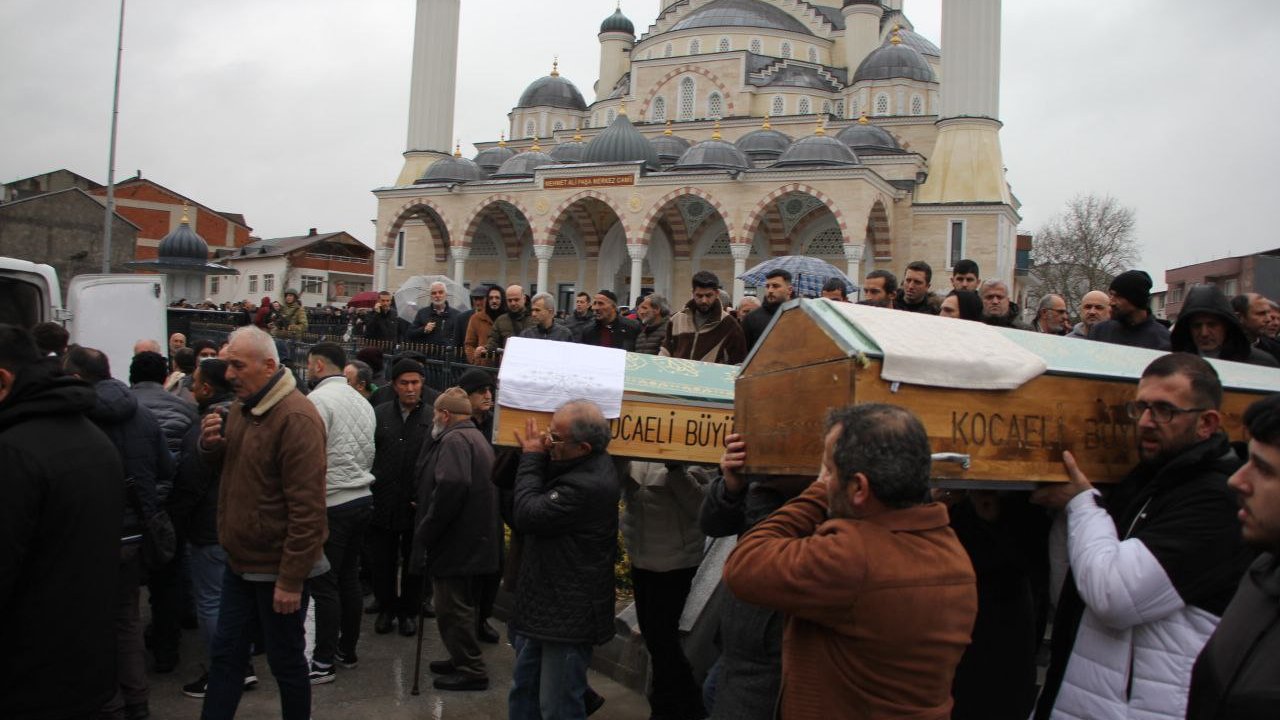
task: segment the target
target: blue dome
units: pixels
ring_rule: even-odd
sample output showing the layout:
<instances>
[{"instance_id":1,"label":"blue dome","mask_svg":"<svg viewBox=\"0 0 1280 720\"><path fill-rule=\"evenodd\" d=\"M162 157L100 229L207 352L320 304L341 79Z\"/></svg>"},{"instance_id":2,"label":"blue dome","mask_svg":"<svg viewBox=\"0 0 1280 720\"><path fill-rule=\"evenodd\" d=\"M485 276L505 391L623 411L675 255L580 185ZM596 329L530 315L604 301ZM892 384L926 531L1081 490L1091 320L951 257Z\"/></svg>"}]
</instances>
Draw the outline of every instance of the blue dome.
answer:
<instances>
[{"instance_id":1,"label":"blue dome","mask_svg":"<svg viewBox=\"0 0 1280 720\"><path fill-rule=\"evenodd\" d=\"M619 6L615 13L604 20L601 25L600 29L600 33L617 32L625 33L634 36L635 30L633 23L622 13Z\"/></svg>"},{"instance_id":2,"label":"blue dome","mask_svg":"<svg viewBox=\"0 0 1280 720\"><path fill-rule=\"evenodd\" d=\"M641 161L650 169L659 169L661 164L653 145L637 130L625 114L619 113L612 124L588 143L582 161L593 163L616 163Z\"/></svg>"},{"instance_id":3,"label":"blue dome","mask_svg":"<svg viewBox=\"0 0 1280 720\"><path fill-rule=\"evenodd\" d=\"M554 107L579 111L586 111L587 105L581 93L573 83L560 76L557 69L553 69L552 73L536 80L527 87L520 97L516 108L541 107Z\"/></svg>"},{"instance_id":4,"label":"blue dome","mask_svg":"<svg viewBox=\"0 0 1280 720\"><path fill-rule=\"evenodd\" d=\"M208 262L208 243L192 229L184 210L184 214L181 224L162 239L158 248L158 259L164 261L197 261L200 265Z\"/></svg>"}]
</instances>

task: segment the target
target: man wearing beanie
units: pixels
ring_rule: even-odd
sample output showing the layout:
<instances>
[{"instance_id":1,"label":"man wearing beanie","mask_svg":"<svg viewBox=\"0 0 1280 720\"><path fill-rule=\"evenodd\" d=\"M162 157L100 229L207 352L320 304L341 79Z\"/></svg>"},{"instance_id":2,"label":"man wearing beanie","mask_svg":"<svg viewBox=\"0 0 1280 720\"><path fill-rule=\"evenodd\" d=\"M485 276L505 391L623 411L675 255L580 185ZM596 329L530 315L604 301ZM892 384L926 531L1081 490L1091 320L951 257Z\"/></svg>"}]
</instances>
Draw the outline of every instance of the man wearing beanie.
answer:
<instances>
[{"instance_id":1,"label":"man wearing beanie","mask_svg":"<svg viewBox=\"0 0 1280 720\"><path fill-rule=\"evenodd\" d=\"M1112 282L1109 289L1111 312L1111 319L1096 325L1090 337L1097 341L1163 351L1169 351L1171 347L1170 330L1154 319L1150 310L1149 301L1152 280L1148 274L1139 270L1129 270L1116 277Z\"/></svg>"},{"instance_id":2,"label":"man wearing beanie","mask_svg":"<svg viewBox=\"0 0 1280 720\"><path fill-rule=\"evenodd\" d=\"M477 577L498 571L500 543L497 490L490 481L494 458L493 449L471 420L472 406L464 389L452 386L435 399L431 436L415 466L419 485L411 566L431 578L438 629L450 658L431 662L428 668L437 675L433 687L443 690L487 690L490 682L477 639Z\"/></svg>"},{"instance_id":3,"label":"man wearing beanie","mask_svg":"<svg viewBox=\"0 0 1280 720\"><path fill-rule=\"evenodd\" d=\"M367 535L367 547L374 595L379 611L374 625L375 633L388 634L398 619L400 635L414 636L422 595L422 581L409 564L412 543L414 514L414 466L430 428L429 413L438 392L425 385L425 368L415 360L404 358L393 365L391 386L396 398L376 406L375 454L372 470L375 479L372 485L373 508Z\"/></svg>"},{"instance_id":4,"label":"man wearing beanie","mask_svg":"<svg viewBox=\"0 0 1280 720\"><path fill-rule=\"evenodd\" d=\"M629 351L634 350L636 340L640 332L639 322L618 315L617 295L608 289L598 291L593 300L592 306L595 317L595 323L584 330L581 341L583 344L622 349Z\"/></svg>"}]
</instances>

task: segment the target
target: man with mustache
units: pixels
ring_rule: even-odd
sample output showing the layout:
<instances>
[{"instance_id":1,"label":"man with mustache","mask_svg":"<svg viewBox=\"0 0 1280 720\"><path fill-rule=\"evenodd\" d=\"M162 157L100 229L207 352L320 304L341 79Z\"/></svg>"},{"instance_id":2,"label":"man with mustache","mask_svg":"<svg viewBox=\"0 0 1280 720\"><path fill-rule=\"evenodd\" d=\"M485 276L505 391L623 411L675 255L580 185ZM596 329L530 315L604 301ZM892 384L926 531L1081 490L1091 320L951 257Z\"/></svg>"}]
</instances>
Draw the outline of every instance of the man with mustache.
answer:
<instances>
[{"instance_id":1,"label":"man with mustache","mask_svg":"<svg viewBox=\"0 0 1280 720\"><path fill-rule=\"evenodd\" d=\"M1126 405L1127 416L1135 422L1140 464L1104 498L1088 481L1069 451L1062 456L1070 481L1037 491L1032 500L1066 511L1070 575L1064 583L1054 624L1050 664L1034 718L1184 718L1193 662L1218 623L1250 559L1236 522L1237 504L1225 481L1241 464L1221 427L1222 386L1214 369L1201 357L1177 352L1154 360L1143 372L1134 401Z\"/></svg>"}]
</instances>

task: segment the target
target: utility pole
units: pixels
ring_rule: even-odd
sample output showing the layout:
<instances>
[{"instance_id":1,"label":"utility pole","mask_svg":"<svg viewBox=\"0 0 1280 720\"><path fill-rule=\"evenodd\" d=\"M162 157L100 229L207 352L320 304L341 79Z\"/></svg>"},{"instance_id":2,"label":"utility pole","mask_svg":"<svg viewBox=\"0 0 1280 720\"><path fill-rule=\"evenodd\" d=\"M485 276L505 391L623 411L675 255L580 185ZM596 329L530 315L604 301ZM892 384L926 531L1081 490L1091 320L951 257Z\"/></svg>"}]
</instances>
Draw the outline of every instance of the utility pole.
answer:
<instances>
[{"instance_id":1,"label":"utility pole","mask_svg":"<svg viewBox=\"0 0 1280 720\"><path fill-rule=\"evenodd\" d=\"M120 10L114 83L112 114L110 126L109 163L107 179L107 198L105 211L102 271L105 275L111 272L111 250L114 209L114 181L118 110L123 43L123 28L125 8L125 0L120 0Z\"/></svg>"}]
</instances>

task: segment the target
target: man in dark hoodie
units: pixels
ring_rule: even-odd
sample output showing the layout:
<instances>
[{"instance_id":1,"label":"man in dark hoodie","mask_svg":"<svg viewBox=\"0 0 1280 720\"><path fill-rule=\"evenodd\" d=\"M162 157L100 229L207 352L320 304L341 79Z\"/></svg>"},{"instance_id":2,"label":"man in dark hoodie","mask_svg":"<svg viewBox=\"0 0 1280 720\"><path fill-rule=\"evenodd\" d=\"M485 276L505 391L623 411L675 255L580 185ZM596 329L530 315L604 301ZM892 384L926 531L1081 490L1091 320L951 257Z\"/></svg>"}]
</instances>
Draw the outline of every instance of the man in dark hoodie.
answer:
<instances>
[{"instance_id":1,"label":"man in dark hoodie","mask_svg":"<svg viewBox=\"0 0 1280 720\"><path fill-rule=\"evenodd\" d=\"M764 299L762 305L745 316L740 323L744 332L747 352L752 349L782 304L792 298L792 277L789 271L782 269L776 269L766 274Z\"/></svg>"},{"instance_id":2,"label":"man in dark hoodie","mask_svg":"<svg viewBox=\"0 0 1280 720\"><path fill-rule=\"evenodd\" d=\"M511 285L506 290L506 299L507 313L495 318L492 330L484 346L476 349L476 358L496 358L499 351L504 350L507 339L517 336L532 324L533 320L526 307L526 299L523 288L518 285Z\"/></svg>"},{"instance_id":3,"label":"man in dark hoodie","mask_svg":"<svg viewBox=\"0 0 1280 720\"><path fill-rule=\"evenodd\" d=\"M118 539L122 528L124 469L109 439L84 416L97 402L92 387L63 375L42 359L28 331L11 325L0 325L0 466L3 470L4 502L0 504L0 635L11 650L0 656L0 717L22 720L95 716L117 691L115 607L102 599L115 595L120 571Z\"/></svg>"},{"instance_id":4,"label":"man in dark hoodie","mask_svg":"<svg viewBox=\"0 0 1280 720\"><path fill-rule=\"evenodd\" d=\"M123 463L125 475L135 483L137 501L142 510L142 517L131 507L132 501L125 502L123 535L119 559L119 582L116 597L116 621L118 664L118 688L115 696L101 710L106 717L144 718L149 716L148 701L149 695L139 603L142 569L138 543L144 518L154 514L159 505L157 485L161 479L168 480L173 473L173 463L159 425L149 410L139 402L126 385L112 377L107 356L99 350L77 346L69 351L64 360L64 370L93 385L97 401L87 415L110 439Z\"/></svg>"},{"instance_id":5,"label":"man in dark hoodie","mask_svg":"<svg viewBox=\"0 0 1280 720\"><path fill-rule=\"evenodd\" d=\"M1110 285L1109 290L1111 310L1111 319L1096 325L1091 334L1091 339L1103 342L1166 351L1171 347L1169 330L1163 325L1156 321L1150 309L1150 295L1152 280L1148 274L1139 270L1129 270L1117 276Z\"/></svg>"},{"instance_id":6,"label":"man in dark hoodie","mask_svg":"<svg viewBox=\"0 0 1280 720\"><path fill-rule=\"evenodd\" d=\"M1177 320L1170 334L1172 350L1176 352L1188 352L1205 357L1273 367L1278 366L1275 358L1261 349L1251 345L1228 299L1215 285L1196 285L1188 291Z\"/></svg>"}]
</instances>

